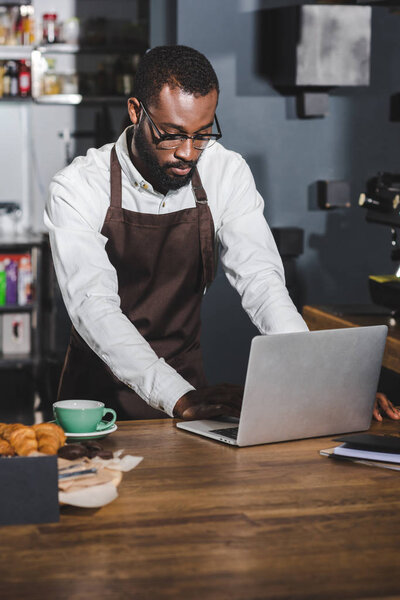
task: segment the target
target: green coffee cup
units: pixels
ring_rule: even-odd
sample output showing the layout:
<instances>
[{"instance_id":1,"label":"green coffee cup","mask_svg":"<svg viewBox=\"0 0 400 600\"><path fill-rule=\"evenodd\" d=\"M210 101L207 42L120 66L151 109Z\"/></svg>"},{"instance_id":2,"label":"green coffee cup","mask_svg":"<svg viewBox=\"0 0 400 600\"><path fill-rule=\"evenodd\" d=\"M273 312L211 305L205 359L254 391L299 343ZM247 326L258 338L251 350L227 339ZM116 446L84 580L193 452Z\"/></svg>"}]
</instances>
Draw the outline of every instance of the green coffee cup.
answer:
<instances>
[{"instance_id":1,"label":"green coffee cup","mask_svg":"<svg viewBox=\"0 0 400 600\"><path fill-rule=\"evenodd\" d=\"M53 403L53 412L56 422L68 433L85 433L108 430L115 423L117 416L115 411L110 408L105 408L104 403L98 401L78 399L72 400L64 400ZM110 421L102 421L103 417L109 413L113 416Z\"/></svg>"}]
</instances>

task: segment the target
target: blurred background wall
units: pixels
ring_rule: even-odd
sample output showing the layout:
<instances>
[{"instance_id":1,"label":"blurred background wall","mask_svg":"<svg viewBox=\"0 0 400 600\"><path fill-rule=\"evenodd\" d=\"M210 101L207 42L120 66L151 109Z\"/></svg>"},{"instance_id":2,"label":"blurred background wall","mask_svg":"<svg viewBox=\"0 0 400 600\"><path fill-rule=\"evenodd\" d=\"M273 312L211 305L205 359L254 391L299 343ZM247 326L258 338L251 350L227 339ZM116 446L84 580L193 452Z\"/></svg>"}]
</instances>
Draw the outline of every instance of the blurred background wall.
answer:
<instances>
[{"instance_id":1,"label":"blurred background wall","mask_svg":"<svg viewBox=\"0 0 400 600\"><path fill-rule=\"evenodd\" d=\"M329 115L323 119L297 119L294 95L282 96L262 73L269 58L266 54L268 9L296 4L277 0L176 0L176 42L192 46L205 53L215 67L222 90L218 109L223 135L223 144L243 155L251 167L257 186L265 201L265 215L271 227L297 226L305 231L304 253L297 261L301 304L369 303L368 275L372 273L392 273L394 266L390 259L390 228L364 222L365 214L357 205L359 193L364 190L366 180L380 170L398 172L399 166L400 124L389 121L390 96L400 90L400 14L391 13L387 7L372 8L371 76L369 87L332 89L329 100ZM211 381L232 380L243 381L250 339L256 332L241 309L238 298L220 272L206 297L204 307L204 341L207 370ZM346 180L350 183L352 208L323 211L315 207L315 181L324 180ZM151 44L168 42L169 31L158 26Z\"/></svg>"}]
</instances>

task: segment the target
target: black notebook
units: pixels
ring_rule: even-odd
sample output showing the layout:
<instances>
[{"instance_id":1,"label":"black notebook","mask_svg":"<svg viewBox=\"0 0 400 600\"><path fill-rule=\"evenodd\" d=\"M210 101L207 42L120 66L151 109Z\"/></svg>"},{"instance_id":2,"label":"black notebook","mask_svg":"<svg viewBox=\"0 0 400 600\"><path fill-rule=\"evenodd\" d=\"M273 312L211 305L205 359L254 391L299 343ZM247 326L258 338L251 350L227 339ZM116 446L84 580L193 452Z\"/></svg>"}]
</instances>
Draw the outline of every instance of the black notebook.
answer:
<instances>
[{"instance_id":1,"label":"black notebook","mask_svg":"<svg viewBox=\"0 0 400 600\"><path fill-rule=\"evenodd\" d=\"M364 433L348 435L339 438L335 438L334 441L344 443L345 447L363 450L367 450L373 452L379 452L396 453L400 454L400 436L386 435L380 435Z\"/></svg>"}]
</instances>

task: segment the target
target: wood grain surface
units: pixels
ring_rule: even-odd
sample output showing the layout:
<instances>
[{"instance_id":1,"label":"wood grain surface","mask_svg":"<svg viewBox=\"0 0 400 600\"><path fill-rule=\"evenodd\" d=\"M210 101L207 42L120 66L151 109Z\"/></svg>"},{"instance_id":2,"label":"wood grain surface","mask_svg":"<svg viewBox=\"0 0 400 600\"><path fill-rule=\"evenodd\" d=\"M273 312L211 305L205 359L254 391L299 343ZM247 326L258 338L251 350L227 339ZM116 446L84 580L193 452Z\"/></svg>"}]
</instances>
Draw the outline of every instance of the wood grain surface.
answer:
<instances>
[{"instance_id":1,"label":"wood grain surface","mask_svg":"<svg viewBox=\"0 0 400 600\"><path fill-rule=\"evenodd\" d=\"M118 599L244 599L323 599L400 598L400 472L368 467L321 457L318 450L334 445L331 437L244 448L231 447L177 429L172 420L120 422L118 431L104 440L104 447L145 457L140 466L125 475L119 489L119 497L109 505L97 510L62 507L60 524L2 527L0 533L0 599L7 600L26 598L31 600ZM373 431L400 433L400 423L387 422L373 425Z\"/></svg>"},{"instance_id":2,"label":"wood grain surface","mask_svg":"<svg viewBox=\"0 0 400 600\"><path fill-rule=\"evenodd\" d=\"M383 361L383 366L400 374L400 324L389 317L373 315L337 315L333 310L326 307L316 306L304 306L302 313L305 320L310 330L316 330L375 325L388 325L388 333Z\"/></svg>"}]
</instances>

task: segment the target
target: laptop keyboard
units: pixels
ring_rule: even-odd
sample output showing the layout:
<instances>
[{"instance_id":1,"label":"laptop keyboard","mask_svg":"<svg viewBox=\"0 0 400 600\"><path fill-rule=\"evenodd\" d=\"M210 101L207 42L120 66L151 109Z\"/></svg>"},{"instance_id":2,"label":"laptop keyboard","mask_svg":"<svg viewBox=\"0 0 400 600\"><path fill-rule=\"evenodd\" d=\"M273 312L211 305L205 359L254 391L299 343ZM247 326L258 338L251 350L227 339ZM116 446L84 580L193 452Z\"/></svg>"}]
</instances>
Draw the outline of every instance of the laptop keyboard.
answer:
<instances>
[{"instance_id":1,"label":"laptop keyboard","mask_svg":"<svg viewBox=\"0 0 400 600\"><path fill-rule=\"evenodd\" d=\"M238 439L237 438L238 432L238 427L230 427L232 428L227 428L211 430L212 433L223 435L234 440Z\"/></svg>"}]
</instances>

